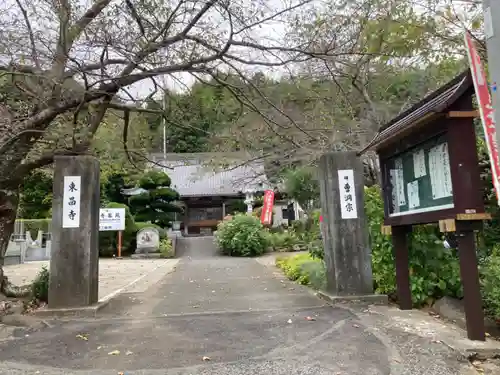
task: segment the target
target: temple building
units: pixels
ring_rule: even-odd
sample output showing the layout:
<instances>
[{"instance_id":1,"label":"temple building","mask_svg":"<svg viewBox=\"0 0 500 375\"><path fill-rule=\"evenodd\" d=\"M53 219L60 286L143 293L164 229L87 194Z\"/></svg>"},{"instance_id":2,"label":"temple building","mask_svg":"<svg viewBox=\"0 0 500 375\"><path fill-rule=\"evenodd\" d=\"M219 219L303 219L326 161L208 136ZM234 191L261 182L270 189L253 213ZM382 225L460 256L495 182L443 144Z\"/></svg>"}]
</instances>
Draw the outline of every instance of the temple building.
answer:
<instances>
[{"instance_id":1,"label":"temple building","mask_svg":"<svg viewBox=\"0 0 500 375\"><path fill-rule=\"evenodd\" d=\"M150 154L151 168L162 168L170 177L172 182L171 187L179 193L184 212L173 224L173 229L181 231L184 236L199 235L210 235L216 229L217 225L225 216L234 212L244 212L253 207L256 200L267 189L275 189L276 197L273 212L273 226L287 225L289 221L298 218L300 209L297 204L282 199L279 193L268 181L264 172L264 164L260 161L248 162L239 154L194 153L190 154L160 154ZM140 194L140 189L134 188L123 190L126 195Z\"/></svg>"}]
</instances>

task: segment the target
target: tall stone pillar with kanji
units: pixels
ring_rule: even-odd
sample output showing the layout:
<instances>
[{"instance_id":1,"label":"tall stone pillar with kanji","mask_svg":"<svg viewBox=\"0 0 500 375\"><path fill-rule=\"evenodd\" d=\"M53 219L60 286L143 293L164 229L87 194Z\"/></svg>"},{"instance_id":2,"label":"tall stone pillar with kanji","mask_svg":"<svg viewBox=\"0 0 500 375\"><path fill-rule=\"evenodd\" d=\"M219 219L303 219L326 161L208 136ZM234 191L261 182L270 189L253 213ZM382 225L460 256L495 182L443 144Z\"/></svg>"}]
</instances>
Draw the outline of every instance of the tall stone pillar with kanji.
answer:
<instances>
[{"instance_id":1,"label":"tall stone pillar with kanji","mask_svg":"<svg viewBox=\"0 0 500 375\"><path fill-rule=\"evenodd\" d=\"M86 155L76 156L57 156L55 160L53 190L52 227L52 248L51 253L48 304L49 309L74 308L89 306L98 302L98 259L99 255L98 246L100 191L100 171L99 162L95 157Z\"/></svg>"},{"instance_id":2,"label":"tall stone pillar with kanji","mask_svg":"<svg viewBox=\"0 0 500 375\"><path fill-rule=\"evenodd\" d=\"M321 201L322 229L324 248L324 258L327 270L327 282L326 291L323 291L323 297L327 296L331 299L381 299L373 294L373 285L371 261L371 253L368 243L368 234L366 218L364 207L364 182L362 162L355 152L337 152L324 155L319 160L319 176Z\"/></svg>"}]
</instances>

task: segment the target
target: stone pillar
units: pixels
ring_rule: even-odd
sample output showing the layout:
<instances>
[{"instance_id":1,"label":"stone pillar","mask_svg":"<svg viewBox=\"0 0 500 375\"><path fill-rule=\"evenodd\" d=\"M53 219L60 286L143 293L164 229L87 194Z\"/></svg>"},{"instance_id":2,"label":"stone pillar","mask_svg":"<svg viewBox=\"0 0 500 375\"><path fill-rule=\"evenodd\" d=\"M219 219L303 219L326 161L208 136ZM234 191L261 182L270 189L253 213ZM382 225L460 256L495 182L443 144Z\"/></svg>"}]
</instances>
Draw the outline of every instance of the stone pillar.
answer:
<instances>
[{"instance_id":1,"label":"stone pillar","mask_svg":"<svg viewBox=\"0 0 500 375\"><path fill-rule=\"evenodd\" d=\"M100 191L100 176L99 161L93 156L57 156L55 160L53 190L52 241L51 245L50 274L48 303L50 309L82 307L92 305L98 301L98 246Z\"/></svg>"},{"instance_id":2,"label":"stone pillar","mask_svg":"<svg viewBox=\"0 0 500 375\"><path fill-rule=\"evenodd\" d=\"M319 163L319 175L321 206L321 213L323 217L323 240L325 252L324 256L327 269L327 287L326 294L332 298L361 296L365 297L373 295L373 287L371 261L371 252L368 245L368 235L364 205L364 183L362 162L355 152L337 152L321 156Z\"/></svg>"}]
</instances>

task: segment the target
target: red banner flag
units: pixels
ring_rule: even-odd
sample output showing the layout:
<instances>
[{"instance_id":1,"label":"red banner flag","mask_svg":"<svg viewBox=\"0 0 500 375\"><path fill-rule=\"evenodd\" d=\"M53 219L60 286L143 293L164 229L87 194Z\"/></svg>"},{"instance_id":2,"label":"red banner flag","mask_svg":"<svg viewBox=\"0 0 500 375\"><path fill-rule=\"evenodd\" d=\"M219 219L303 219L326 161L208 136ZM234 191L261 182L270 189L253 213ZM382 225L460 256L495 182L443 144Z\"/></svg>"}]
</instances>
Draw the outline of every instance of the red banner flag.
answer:
<instances>
[{"instance_id":1,"label":"red banner flag","mask_svg":"<svg viewBox=\"0 0 500 375\"><path fill-rule=\"evenodd\" d=\"M480 113L485 137L491 165L493 184L496 192L497 202L500 206L500 162L496 138L496 134L495 111L493 107L488 85L488 81L482 64L480 56L475 46L470 33L465 31L465 39L475 91Z\"/></svg>"},{"instance_id":2,"label":"red banner flag","mask_svg":"<svg viewBox=\"0 0 500 375\"><path fill-rule=\"evenodd\" d=\"M266 190L264 195L264 199L261 217L261 221L263 225L268 225L272 224L272 219L274 200L274 191L270 190Z\"/></svg>"}]
</instances>

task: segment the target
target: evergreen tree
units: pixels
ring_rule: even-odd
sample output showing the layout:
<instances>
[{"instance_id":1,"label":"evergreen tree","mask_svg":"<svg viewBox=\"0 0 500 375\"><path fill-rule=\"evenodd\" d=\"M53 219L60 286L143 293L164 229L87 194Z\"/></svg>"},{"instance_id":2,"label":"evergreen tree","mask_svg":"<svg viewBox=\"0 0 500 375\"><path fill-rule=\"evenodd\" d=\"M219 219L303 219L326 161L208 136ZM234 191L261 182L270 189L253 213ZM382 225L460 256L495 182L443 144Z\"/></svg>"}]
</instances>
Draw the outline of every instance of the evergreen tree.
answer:
<instances>
[{"instance_id":1,"label":"evergreen tree","mask_svg":"<svg viewBox=\"0 0 500 375\"><path fill-rule=\"evenodd\" d=\"M129 199L129 206L137 222L149 222L164 227L168 227L174 219L174 213L183 211L174 203L179 200L179 193L170 187L172 181L167 174L161 171L152 170L147 172L139 179L138 186L146 191Z\"/></svg>"}]
</instances>

